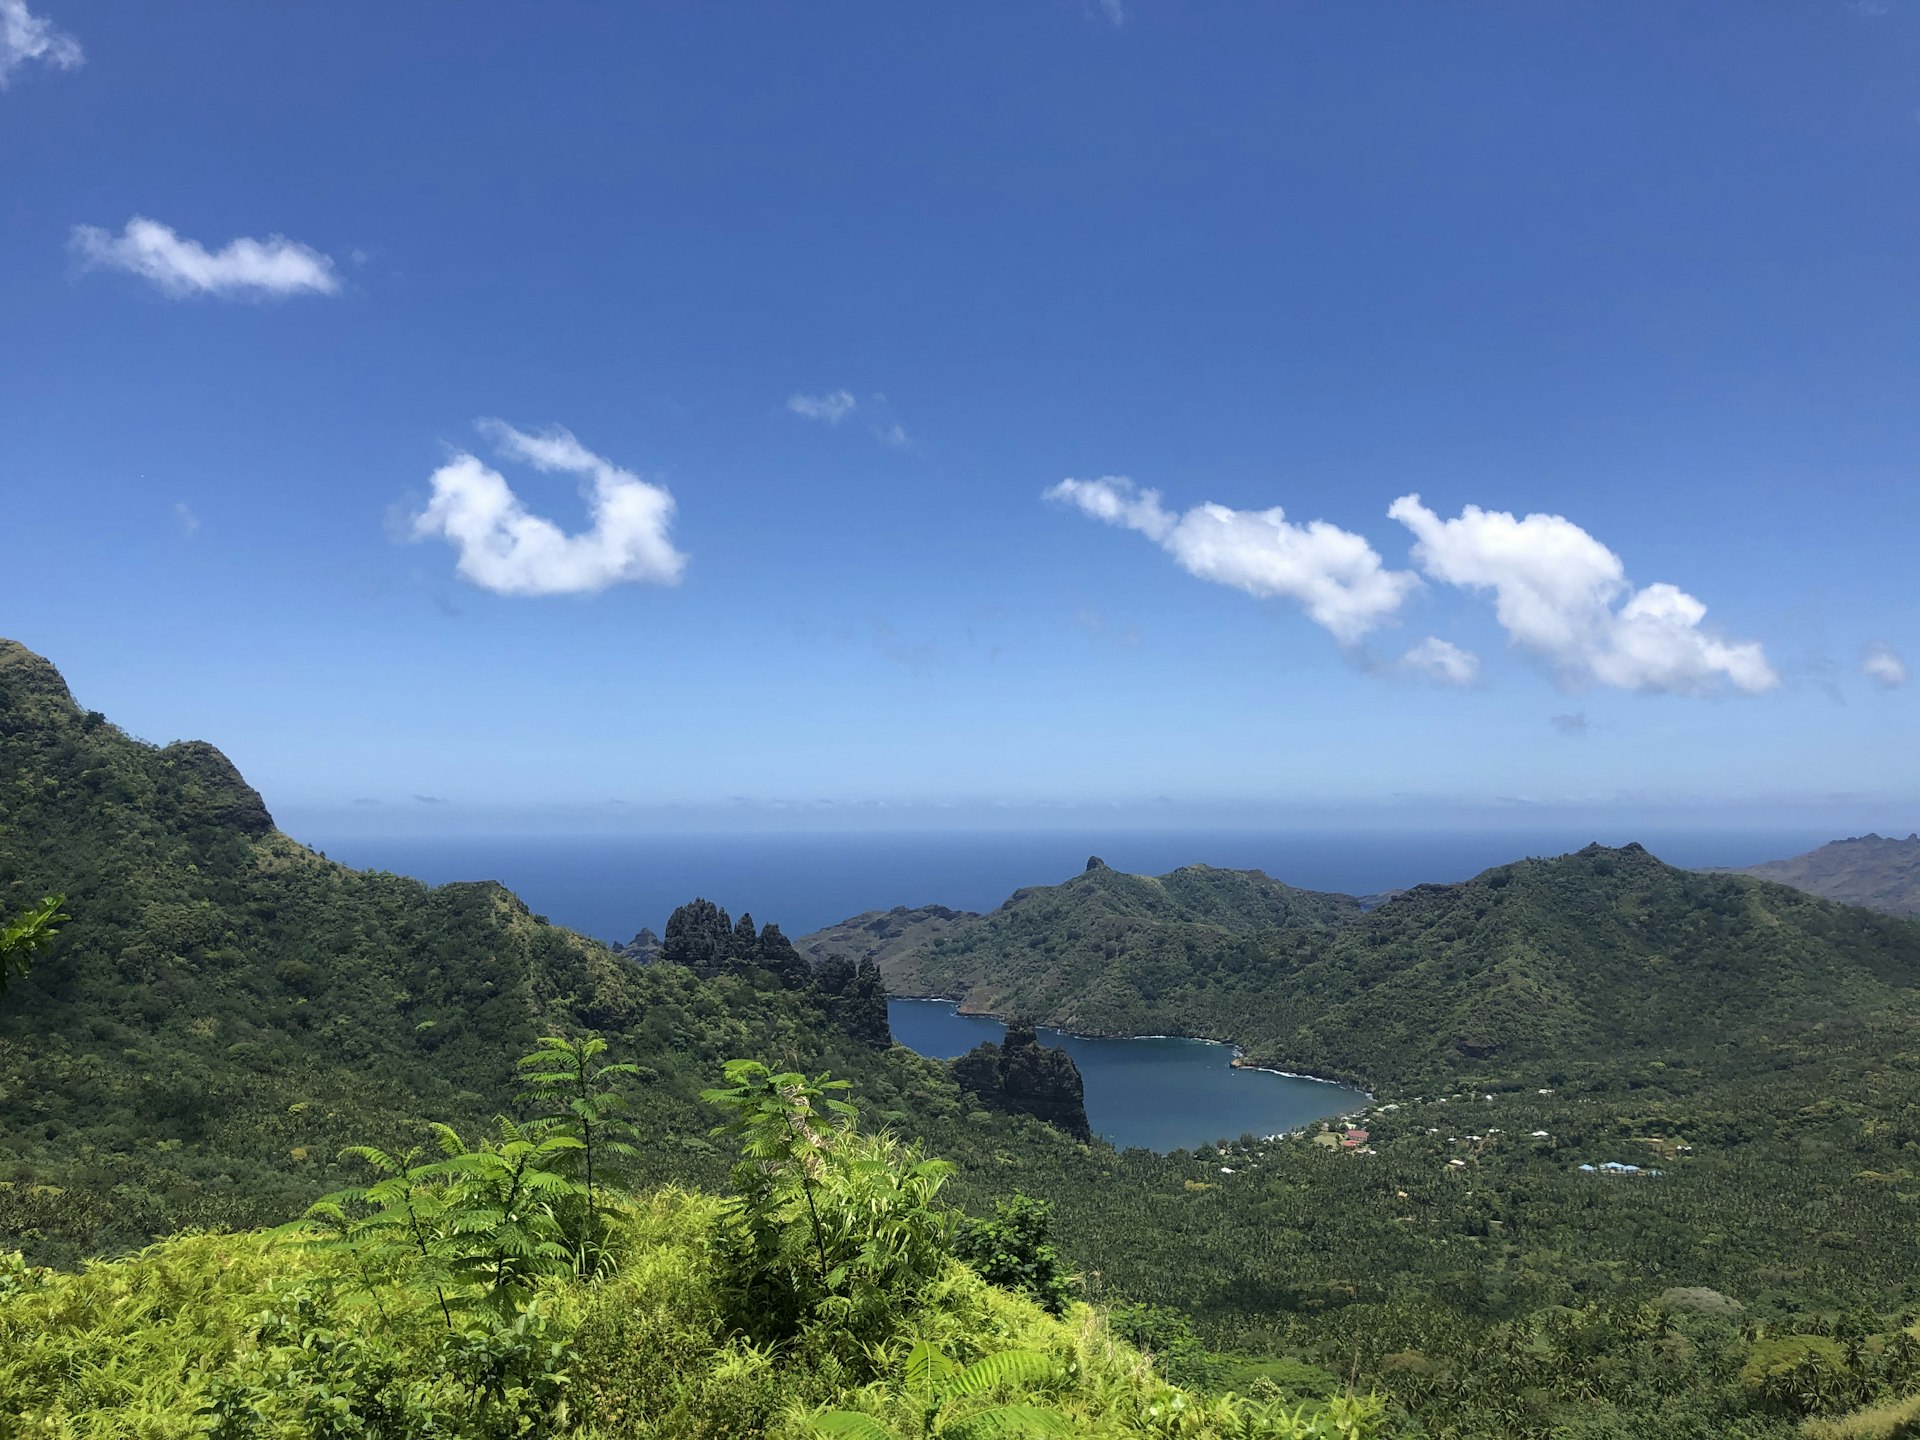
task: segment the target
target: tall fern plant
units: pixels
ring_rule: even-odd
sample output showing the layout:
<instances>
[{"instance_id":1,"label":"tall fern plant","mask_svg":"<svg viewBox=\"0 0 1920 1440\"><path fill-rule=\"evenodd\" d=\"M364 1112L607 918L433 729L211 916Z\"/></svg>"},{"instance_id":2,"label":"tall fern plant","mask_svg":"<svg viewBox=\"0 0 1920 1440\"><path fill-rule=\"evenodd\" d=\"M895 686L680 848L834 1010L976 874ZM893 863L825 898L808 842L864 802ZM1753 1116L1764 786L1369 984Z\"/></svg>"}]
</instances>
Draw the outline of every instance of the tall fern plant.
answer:
<instances>
[{"instance_id":1,"label":"tall fern plant","mask_svg":"<svg viewBox=\"0 0 1920 1440\"><path fill-rule=\"evenodd\" d=\"M468 1149L448 1126L435 1126L448 1157L438 1167L448 1175L451 1202L446 1213L450 1265L456 1277L468 1283L493 1309L514 1311L541 1276L567 1272L577 1263L560 1218L569 1203L584 1195L585 1186L564 1173L567 1157L582 1148L577 1137L517 1125L505 1117L497 1117L499 1136Z\"/></svg>"},{"instance_id":2,"label":"tall fern plant","mask_svg":"<svg viewBox=\"0 0 1920 1440\"><path fill-rule=\"evenodd\" d=\"M861 1135L854 1107L838 1098L846 1082L773 1071L757 1061L733 1060L724 1067L727 1085L704 1093L729 1114L714 1133L731 1136L740 1144L741 1158L732 1171L737 1197L714 1245L735 1326L760 1342L781 1343L805 1334L863 1368L864 1344L893 1330L927 1283L948 1263L953 1217L936 1200L952 1168L885 1134Z\"/></svg>"},{"instance_id":3,"label":"tall fern plant","mask_svg":"<svg viewBox=\"0 0 1920 1440\"><path fill-rule=\"evenodd\" d=\"M448 1331L455 1325L446 1286L450 1277L444 1260L448 1193L444 1174L438 1166L419 1164L419 1148L397 1156L372 1146L352 1146L342 1152L342 1158L359 1160L373 1169L378 1178L368 1186L335 1192L312 1204L303 1220L286 1228L316 1245L347 1252L385 1319L385 1308L377 1281L397 1271L411 1271L421 1284L432 1286Z\"/></svg>"},{"instance_id":4,"label":"tall fern plant","mask_svg":"<svg viewBox=\"0 0 1920 1440\"><path fill-rule=\"evenodd\" d=\"M629 1063L601 1063L608 1042L590 1031L578 1041L559 1036L541 1037L536 1050L518 1061L522 1082L527 1086L530 1099L554 1112L534 1124L579 1141L578 1157L584 1186L584 1214L574 1243L580 1274L590 1278L605 1258L601 1230L603 1189L607 1183L628 1180L625 1163L635 1157L627 1096L613 1086L618 1079L639 1075L639 1066Z\"/></svg>"},{"instance_id":5,"label":"tall fern plant","mask_svg":"<svg viewBox=\"0 0 1920 1440\"><path fill-rule=\"evenodd\" d=\"M380 1281L402 1273L433 1290L448 1331L456 1329L455 1309L478 1307L502 1315L516 1312L542 1276L572 1271L576 1259L559 1216L586 1188L564 1172L564 1158L578 1151L581 1142L568 1134L531 1132L500 1116L498 1136L469 1146L449 1125L432 1126L442 1158L421 1164L418 1150L397 1157L372 1146L351 1147L342 1154L371 1166L378 1176L372 1184L331 1194L311 1206L299 1229L306 1242L346 1251L377 1300Z\"/></svg>"}]
</instances>

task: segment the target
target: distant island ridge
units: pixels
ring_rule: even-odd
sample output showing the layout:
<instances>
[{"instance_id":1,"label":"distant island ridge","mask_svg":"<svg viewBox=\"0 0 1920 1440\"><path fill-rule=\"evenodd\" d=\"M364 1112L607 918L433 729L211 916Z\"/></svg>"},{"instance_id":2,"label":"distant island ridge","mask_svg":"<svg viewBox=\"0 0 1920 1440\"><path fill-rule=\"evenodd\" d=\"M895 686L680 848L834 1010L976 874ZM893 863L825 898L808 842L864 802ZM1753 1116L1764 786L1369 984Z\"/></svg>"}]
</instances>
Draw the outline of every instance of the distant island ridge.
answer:
<instances>
[{"instance_id":1,"label":"distant island ridge","mask_svg":"<svg viewBox=\"0 0 1920 1440\"><path fill-rule=\"evenodd\" d=\"M1902 917L1920 916L1920 831L1898 839L1873 833L1836 840L1804 854L1743 867L1699 866L1701 873L1750 875L1828 899ZM802 936L794 944L814 961L839 954L885 962L981 920L984 914L937 904L870 910ZM1417 886L1349 897L1360 911L1370 911ZM1017 890L1000 908L1004 910L1035 891L1050 888L1038 885ZM1099 856L1090 857L1085 870L1111 869ZM643 930L633 943L643 953L653 932ZM1269 879L1263 870L1237 870L1224 872ZM1212 870L1217 867L1194 865L1182 869ZM948 995L927 995L914 998L956 998Z\"/></svg>"},{"instance_id":2,"label":"distant island ridge","mask_svg":"<svg viewBox=\"0 0 1920 1440\"><path fill-rule=\"evenodd\" d=\"M1902 917L1920 917L1920 833L1910 833L1904 840L1870 834L1838 840L1804 854L1731 871L1785 884L1821 897Z\"/></svg>"}]
</instances>

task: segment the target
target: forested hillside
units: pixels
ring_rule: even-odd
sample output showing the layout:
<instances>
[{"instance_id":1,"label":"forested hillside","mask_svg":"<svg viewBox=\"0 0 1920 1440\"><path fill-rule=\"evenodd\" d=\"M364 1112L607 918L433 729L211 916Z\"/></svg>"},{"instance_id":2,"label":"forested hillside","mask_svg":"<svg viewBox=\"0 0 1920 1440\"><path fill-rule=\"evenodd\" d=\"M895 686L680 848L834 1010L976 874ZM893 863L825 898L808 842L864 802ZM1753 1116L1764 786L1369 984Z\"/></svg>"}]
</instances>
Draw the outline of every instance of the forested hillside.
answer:
<instances>
[{"instance_id":1,"label":"forested hillside","mask_svg":"<svg viewBox=\"0 0 1920 1440\"><path fill-rule=\"evenodd\" d=\"M1260 960L1256 938L1280 931L1318 932L1350 923L1361 915L1360 903L1349 896L1295 889L1259 873L1193 865L1159 877L1128 875L1093 857L1082 873L1059 885L1026 887L988 915L918 912L862 917L804 938L803 949L874 957L895 994L961 996L969 1008L1001 1013L1017 1012L1068 1028L1125 1033L1171 1027L1195 1036L1231 1033L1187 1000L1208 974L1233 974Z\"/></svg>"},{"instance_id":2,"label":"forested hillside","mask_svg":"<svg viewBox=\"0 0 1920 1440\"><path fill-rule=\"evenodd\" d=\"M706 1266L731 1152L702 1093L739 1056L851 1078L873 1126L889 1125L958 1163L942 1196L971 1213L972 1261L1014 1284L1049 1242L1092 1311L1065 1330L956 1276L911 1303L965 1360L1030 1345L1060 1361L1029 1398L1153 1434L1295 1433L1222 1428L1221 1392L1258 1390L1273 1417L1354 1386L1389 1396L1386 1433L1405 1437L1791 1437L1804 1419L1901 1404L1920 1386L1920 1010L1913 987L1920 928L1744 878L1677 873L1635 847L1504 866L1462 886L1420 887L1372 911L1249 875L1193 867L1153 881L1096 868L947 931L939 963L962 966L979 937L999 995L1061 996L1058 967L1087 979L1073 1015L1100 1028L1224 1034L1267 1056L1370 1080L1380 1094L1353 1149L1334 1133L1235 1139L1164 1157L1077 1143L876 1033L871 969L801 964L776 929L690 903L645 965L542 921L497 885L440 886L337 867L275 831L265 805L211 746L146 746L75 705L50 664L0 646L0 916L63 892L71 919L0 999L0 1246L63 1265L183 1227L281 1224L326 1191L371 1178L344 1146L371 1143L390 1156L433 1142L429 1118L500 1148L524 1087L514 1060L544 1034L599 1029L631 1064L632 1177L647 1193L678 1181L708 1193L646 1201L617 1285L541 1280L538 1302L467 1350L432 1336L432 1265L370 1295L332 1258L266 1252L259 1237L182 1242L76 1279L0 1265L0 1369L20 1394L60 1393L80 1373L151 1397L162 1376L186 1414L251 1414L310 1381L329 1406L436 1405L486 1435L488 1406L531 1406L557 1434L648 1416L667 1433L793 1433L794 1404L906 1416L897 1348L863 1381L789 1351L745 1352L718 1318L726 1277ZM369 1304L412 1317L373 1349L355 1337ZM115 1410L87 1432L88 1394L75 1389L59 1434L114 1434ZM1122 1341L1144 1345L1192 1398L1156 1389ZM668 1376L657 1335L672 1334L687 1373ZM1871 1416L1823 1435L1897 1435ZM333 1433L285 1419L281 1435Z\"/></svg>"},{"instance_id":3,"label":"forested hillside","mask_svg":"<svg viewBox=\"0 0 1920 1440\"><path fill-rule=\"evenodd\" d=\"M1002 909L927 946L880 961L893 988L958 995L969 1008L1033 1016L1048 1023L1106 1033L1176 1032L1237 1040L1254 1060L1382 1086L1434 1085L1646 1053L1689 1053L1705 1036L1722 1045L1796 1025L1878 1011L1920 978L1920 925L1818 900L1781 886L1674 869L1635 845L1503 865L1461 885L1420 885L1363 914L1346 898L1291 891L1266 877L1194 867L1157 880L1096 870L1056 888L1021 892Z\"/></svg>"},{"instance_id":4,"label":"forested hillside","mask_svg":"<svg viewBox=\"0 0 1920 1440\"><path fill-rule=\"evenodd\" d=\"M54 666L11 641L0 644L0 916L52 892L65 894L72 921L0 1004L0 1231L44 1258L66 1259L138 1242L181 1226L280 1222L340 1180L339 1148L355 1140L401 1146L429 1113L463 1126L485 1122L516 1093L511 1060L545 1030L590 1025L614 1035L644 1068L640 1134L652 1174L688 1177L717 1174L697 1096L722 1062L742 1053L855 1075L884 1107L911 1093L957 1094L932 1067L901 1051L875 1051L870 1005L851 1005L838 990L862 981L855 972L634 965L530 912L511 892L487 882L430 887L395 875L347 870L278 833L261 798L212 745L144 745L74 702Z\"/></svg>"}]
</instances>

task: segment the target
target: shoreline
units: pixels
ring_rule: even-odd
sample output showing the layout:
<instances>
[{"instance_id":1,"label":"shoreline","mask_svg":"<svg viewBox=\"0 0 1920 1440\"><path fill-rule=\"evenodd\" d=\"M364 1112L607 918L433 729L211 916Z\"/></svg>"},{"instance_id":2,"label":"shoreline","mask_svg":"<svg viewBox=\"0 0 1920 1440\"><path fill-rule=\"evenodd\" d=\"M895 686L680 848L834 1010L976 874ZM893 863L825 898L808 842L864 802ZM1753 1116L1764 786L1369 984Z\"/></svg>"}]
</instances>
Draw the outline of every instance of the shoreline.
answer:
<instances>
[{"instance_id":1,"label":"shoreline","mask_svg":"<svg viewBox=\"0 0 1920 1440\"><path fill-rule=\"evenodd\" d=\"M1273 1074L1277 1076L1347 1089L1365 1097L1368 1107L1378 1103L1378 1096L1364 1083L1279 1068L1275 1066L1243 1063L1245 1050L1238 1042L1202 1036L1187 1036L1162 1033L1142 1034L1123 1034L1115 1032L1072 1030L1050 1025L1037 1025L1063 1037L1090 1040L1170 1040L1229 1047L1234 1051L1229 1060L1229 1068L1238 1071ZM1005 1027L1007 1017L983 1010L960 1010L962 1001L956 997L921 995L889 995L888 999L918 1003L934 1003L953 1006L956 1015L994 1020Z\"/></svg>"}]
</instances>

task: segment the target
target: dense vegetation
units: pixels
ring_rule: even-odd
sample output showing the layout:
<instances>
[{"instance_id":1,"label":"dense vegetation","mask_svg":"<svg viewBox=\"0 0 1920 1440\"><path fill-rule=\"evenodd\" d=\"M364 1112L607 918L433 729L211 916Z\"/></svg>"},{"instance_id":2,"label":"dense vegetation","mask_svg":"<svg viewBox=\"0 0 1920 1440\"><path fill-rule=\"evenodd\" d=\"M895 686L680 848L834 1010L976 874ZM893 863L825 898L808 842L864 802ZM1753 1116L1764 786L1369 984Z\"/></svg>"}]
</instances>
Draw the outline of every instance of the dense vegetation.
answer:
<instances>
[{"instance_id":1,"label":"dense vegetation","mask_svg":"<svg viewBox=\"0 0 1920 1440\"><path fill-rule=\"evenodd\" d=\"M644 1069L634 1098L636 1137L650 1174L693 1181L721 1175L697 1097L719 1063L743 1052L848 1074L885 1109L930 1090L956 1118L963 1108L942 1067L885 1046L884 998L872 973L782 965L791 951L772 926L753 937L775 966L725 963L704 974L676 965L636 966L532 913L503 887L484 883L429 887L397 875L348 871L275 831L264 803L217 750L199 743L147 746L75 704L53 666L9 641L0 645L0 916L17 916L57 891L74 917L0 1000L0 1232L40 1260L64 1263L194 1225L226 1227L280 1222L346 1176L338 1152L355 1141L403 1149L425 1110L466 1131L485 1126L518 1088L511 1060L547 1031L593 1025Z\"/></svg>"},{"instance_id":2,"label":"dense vegetation","mask_svg":"<svg viewBox=\"0 0 1920 1440\"><path fill-rule=\"evenodd\" d=\"M1085 1305L993 1287L954 1256L955 1215L938 1198L951 1169L882 1132L861 1131L839 1083L736 1060L709 1094L739 1152L728 1199L670 1188L637 1194L592 1178L593 1145L616 1146L632 1065L603 1063L599 1038L548 1037L522 1064L545 1113L496 1121L497 1137L470 1143L438 1123L434 1159L355 1146L373 1183L328 1197L278 1232L182 1237L79 1274L58 1275L0 1256L0 1436L424 1437L840 1435L862 1437L1057 1435L1271 1437L1275 1440L1370 1440L1382 1413L1370 1396L1291 1402L1272 1384L1264 1397L1207 1396L1174 1388ZM999 1236L1036 1259L1045 1248L1030 1225Z\"/></svg>"},{"instance_id":3,"label":"dense vegetation","mask_svg":"<svg viewBox=\"0 0 1920 1440\"><path fill-rule=\"evenodd\" d=\"M1083 1144L960 1089L945 1066L882 1046L871 970L795 965L779 932L695 903L669 938L699 952L639 965L543 921L496 885L440 886L341 869L276 832L264 805L211 746L146 747L78 707L45 661L0 644L0 915L18 917L60 891L73 918L0 997L0 1244L62 1268L180 1228L279 1225L331 1191L337 1246L226 1236L187 1238L73 1275L4 1268L0 1364L25 1419L0 1418L0 1435L129 1433L139 1404L186 1404L163 1386L228 1386L287 1435L353 1433L260 1400L261 1394L396 1395L452 1434L565 1423L609 1433L743 1433L811 1411L862 1411L900 1432L955 1430L975 1406L1093 1404L1052 1382L976 1398L958 1378L998 1352L1052 1354L1067 1376L1142 1394L1137 1345L1200 1406L1265 1383L1277 1404L1378 1388L1393 1436L1792 1436L1894 1436L1919 1382L1920 928L1737 877L1682 874L1634 848L1504 866L1465 886L1423 887L1376 909L1202 868L1147 882L1100 869L1002 910L992 983L1043 997L1070 966L1109 1030L1186 1029L1376 1085L1367 1141L1237 1139L1166 1157ZM917 1298L859 1321L895 1337L857 1372L800 1344L798 1326L836 1293L830 1228L741 1225L753 1198L804 1210L808 1187L778 1197L730 1165L706 1092L727 1060L751 1053L788 1072L841 1074L898 1139L850 1131L835 1161L899 1177L938 1153L957 1165L913 1205L948 1217L914 1242ZM526 1160L548 1209L514 1244L557 1265L505 1263L499 1247L380 1255L378 1184L474 1185ZM592 1028L611 1042L599 1055L536 1045ZM942 945L964 962L970 921L950 916ZM508 1302L477 1305L486 1257ZM1660 1176L1581 1172L1610 1160L1660 1169ZM975 1273L1028 1292L1043 1309L983 1287ZM438 1197L468 1216L474 1192Z\"/></svg>"},{"instance_id":4,"label":"dense vegetation","mask_svg":"<svg viewBox=\"0 0 1920 1440\"><path fill-rule=\"evenodd\" d=\"M1360 917L1360 903L1348 896L1298 890L1255 871L1231 871L1196 864L1157 878L1116 872L1094 856L1083 873L1060 885L1023 888L990 915L972 915L933 908L858 918L807 937L800 943L810 952L876 960L888 987L897 994L959 997L973 1010L1030 1015L1040 1022L1088 1032L1138 1033L1164 1027L1169 1015L1183 1034L1227 1037L1234 1029L1181 1005L1181 994L1198 970L1237 971L1263 963L1262 937L1275 933L1316 934Z\"/></svg>"},{"instance_id":5,"label":"dense vegetation","mask_svg":"<svg viewBox=\"0 0 1920 1440\"><path fill-rule=\"evenodd\" d=\"M1253 1059L1403 1089L1671 1049L1689 1053L1705 1035L1722 1044L1746 1043L1780 1028L1876 1012L1920 979L1920 926L1742 878L1674 870L1632 845L1501 866L1463 885L1420 885L1365 913L1248 873L1191 868L1157 880L1095 869L1060 886L1022 893L997 912L886 963L890 985L960 996L970 1008L1032 1015L1042 1022L1106 1033L1177 1032L1237 1040ZM1253 900L1305 896L1308 900L1265 920ZM1147 907L1164 892L1179 899L1157 913Z\"/></svg>"}]
</instances>

